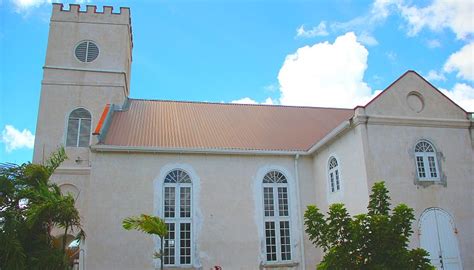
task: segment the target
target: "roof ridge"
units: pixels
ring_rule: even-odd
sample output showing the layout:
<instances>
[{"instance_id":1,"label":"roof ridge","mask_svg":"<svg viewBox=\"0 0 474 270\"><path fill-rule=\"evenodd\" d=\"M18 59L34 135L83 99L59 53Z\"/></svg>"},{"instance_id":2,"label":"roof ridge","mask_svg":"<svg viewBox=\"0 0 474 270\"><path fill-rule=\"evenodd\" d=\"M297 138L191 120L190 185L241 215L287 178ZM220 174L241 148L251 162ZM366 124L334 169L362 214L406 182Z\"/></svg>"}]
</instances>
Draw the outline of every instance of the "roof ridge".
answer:
<instances>
[{"instance_id":1,"label":"roof ridge","mask_svg":"<svg viewBox=\"0 0 474 270\"><path fill-rule=\"evenodd\" d=\"M237 103L219 102L197 101L174 100L154 99L127 98L132 101L145 101L158 102L181 103L206 104L213 105L220 105L243 106L251 106L270 107L274 107L297 108L320 109L346 110L348 111L352 111L355 109L351 108L339 108L333 107L311 106L295 106L291 105L269 104L249 104Z\"/></svg>"}]
</instances>

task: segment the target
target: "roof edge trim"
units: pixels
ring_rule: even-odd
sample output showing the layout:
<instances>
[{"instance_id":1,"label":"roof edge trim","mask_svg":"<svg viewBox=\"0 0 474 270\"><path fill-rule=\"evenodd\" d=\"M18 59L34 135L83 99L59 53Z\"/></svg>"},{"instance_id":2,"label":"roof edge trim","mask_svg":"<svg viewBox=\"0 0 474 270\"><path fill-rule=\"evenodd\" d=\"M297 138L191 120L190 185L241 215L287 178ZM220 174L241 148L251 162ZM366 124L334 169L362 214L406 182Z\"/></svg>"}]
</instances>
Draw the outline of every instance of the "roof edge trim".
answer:
<instances>
[{"instance_id":1,"label":"roof edge trim","mask_svg":"<svg viewBox=\"0 0 474 270\"><path fill-rule=\"evenodd\" d=\"M351 128L352 127L351 123L352 123L351 119L345 121L340 124L329 133L320 140L313 145L307 152L309 153L307 154L312 154L324 146L332 141L338 136L345 132L346 130Z\"/></svg>"},{"instance_id":2,"label":"roof edge trim","mask_svg":"<svg viewBox=\"0 0 474 270\"><path fill-rule=\"evenodd\" d=\"M182 154L180 153L191 154L220 154L243 155L280 155L285 156L302 155L306 155L310 154L306 151L293 151L271 150L260 150L228 149L216 149L194 148L170 148L152 147L128 146L106 145L102 145L101 144L89 146L93 152L122 152L129 153L127 152L150 153L175 153Z\"/></svg>"}]
</instances>

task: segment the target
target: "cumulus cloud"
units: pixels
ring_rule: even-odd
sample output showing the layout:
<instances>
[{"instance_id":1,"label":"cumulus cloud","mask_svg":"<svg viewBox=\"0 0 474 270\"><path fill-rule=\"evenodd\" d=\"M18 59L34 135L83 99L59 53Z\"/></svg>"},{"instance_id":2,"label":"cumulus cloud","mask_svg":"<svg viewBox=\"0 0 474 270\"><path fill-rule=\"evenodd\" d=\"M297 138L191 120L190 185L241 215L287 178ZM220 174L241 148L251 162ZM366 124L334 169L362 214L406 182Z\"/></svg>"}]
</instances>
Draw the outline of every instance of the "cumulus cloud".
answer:
<instances>
[{"instance_id":1,"label":"cumulus cloud","mask_svg":"<svg viewBox=\"0 0 474 270\"><path fill-rule=\"evenodd\" d=\"M446 78L442 72L438 72L434 70L430 70L427 75L424 76L425 79L429 81L446 81Z\"/></svg>"},{"instance_id":2,"label":"cumulus cloud","mask_svg":"<svg viewBox=\"0 0 474 270\"><path fill-rule=\"evenodd\" d=\"M474 13L474 1L466 0L435 0L429 5L422 8L415 6L410 6L402 4L398 5L400 11L403 18L408 22L409 28L408 35L415 35L423 29L428 28L434 31L445 28L450 28L456 35L458 39L466 39L470 34L474 33L474 21L472 17Z\"/></svg>"},{"instance_id":3,"label":"cumulus cloud","mask_svg":"<svg viewBox=\"0 0 474 270\"><path fill-rule=\"evenodd\" d=\"M32 149L34 145L34 135L29 130L25 129L22 132L11 125L6 125L1 134L0 141L5 144L6 152L11 152L17 149L25 148Z\"/></svg>"},{"instance_id":4,"label":"cumulus cloud","mask_svg":"<svg viewBox=\"0 0 474 270\"><path fill-rule=\"evenodd\" d=\"M297 33L296 37L311 38L317 36L326 36L329 34L326 29L326 23L327 22L323 21L318 24L318 25L313 27L313 28L306 30L304 27L304 25L301 25L296 31Z\"/></svg>"},{"instance_id":5,"label":"cumulus cloud","mask_svg":"<svg viewBox=\"0 0 474 270\"><path fill-rule=\"evenodd\" d=\"M451 91L450 91L446 89L440 89L441 91L442 92L454 101L459 105L469 112L474 112L474 89L472 86L462 83L457 83L455 85Z\"/></svg>"},{"instance_id":6,"label":"cumulus cloud","mask_svg":"<svg viewBox=\"0 0 474 270\"><path fill-rule=\"evenodd\" d=\"M366 48L357 41L357 37L352 31L336 38L335 43L324 42L300 48L294 53L287 56L279 72L278 77L280 88L280 103L286 105L300 105L330 107L353 107L357 105L363 104L369 100L371 96L371 88L363 81L364 73L367 68L367 62L368 52Z\"/></svg>"},{"instance_id":7,"label":"cumulus cloud","mask_svg":"<svg viewBox=\"0 0 474 270\"><path fill-rule=\"evenodd\" d=\"M457 77L467 80L474 81L474 42L470 42L472 43L466 45L457 52L451 55L448 59L444 66L444 70L447 72L457 72Z\"/></svg>"},{"instance_id":8,"label":"cumulus cloud","mask_svg":"<svg viewBox=\"0 0 474 270\"><path fill-rule=\"evenodd\" d=\"M269 97L263 102L260 103L248 97L244 97L244 98L236 100L231 101L231 103L240 104L255 104L272 105L276 103Z\"/></svg>"}]
</instances>

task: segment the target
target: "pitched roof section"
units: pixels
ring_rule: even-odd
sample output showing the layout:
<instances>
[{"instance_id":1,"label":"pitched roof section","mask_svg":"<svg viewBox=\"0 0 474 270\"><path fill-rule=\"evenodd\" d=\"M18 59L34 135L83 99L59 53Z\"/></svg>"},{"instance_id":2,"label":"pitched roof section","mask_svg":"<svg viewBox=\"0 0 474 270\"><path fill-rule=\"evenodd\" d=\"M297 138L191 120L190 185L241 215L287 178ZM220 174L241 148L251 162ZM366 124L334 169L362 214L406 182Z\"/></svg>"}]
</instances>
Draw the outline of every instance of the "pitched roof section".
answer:
<instances>
[{"instance_id":1,"label":"pitched roof section","mask_svg":"<svg viewBox=\"0 0 474 270\"><path fill-rule=\"evenodd\" d=\"M224 149L257 150L306 151L344 121L350 119L355 112L351 109L345 109L257 105L228 104L129 99L129 110L115 112L113 116L104 141L105 145L136 147L149 147L177 149Z\"/></svg>"}]
</instances>

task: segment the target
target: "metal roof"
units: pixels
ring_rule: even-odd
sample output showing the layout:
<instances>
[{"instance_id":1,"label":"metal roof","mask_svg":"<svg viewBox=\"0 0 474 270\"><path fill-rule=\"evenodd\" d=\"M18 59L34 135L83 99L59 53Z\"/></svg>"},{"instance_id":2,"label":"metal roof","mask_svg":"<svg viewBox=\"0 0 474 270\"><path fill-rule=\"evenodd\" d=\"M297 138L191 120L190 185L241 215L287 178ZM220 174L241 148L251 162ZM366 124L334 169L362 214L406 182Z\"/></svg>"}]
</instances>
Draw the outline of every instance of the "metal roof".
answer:
<instances>
[{"instance_id":1,"label":"metal roof","mask_svg":"<svg viewBox=\"0 0 474 270\"><path fill-rule=\"evenodd\" d=\"M114 112L103 142L104 145L136 147L145 147L193 149L221 149L299 151L306 151L339 125L354 116L354 110L329 108L280 106L276 105L256 105L192 102L149 100L129 99L128 109Z\"/></svg>"}]
</instances>

